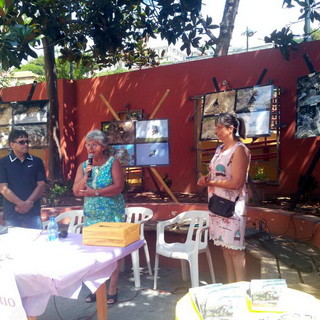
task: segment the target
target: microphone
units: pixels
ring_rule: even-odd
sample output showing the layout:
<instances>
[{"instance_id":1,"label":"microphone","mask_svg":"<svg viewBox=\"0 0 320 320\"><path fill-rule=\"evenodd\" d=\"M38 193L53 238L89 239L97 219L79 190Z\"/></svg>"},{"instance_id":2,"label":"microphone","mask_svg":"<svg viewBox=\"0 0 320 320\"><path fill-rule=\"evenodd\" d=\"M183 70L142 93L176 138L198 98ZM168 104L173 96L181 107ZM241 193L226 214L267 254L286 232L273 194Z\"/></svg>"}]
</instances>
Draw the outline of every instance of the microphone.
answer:
<instances>
[{"instance_id":1,"label":"microphone","mask_svg":"<svg viewBox=\"0 0 320 320\"><path fill-rule=\"evenodd\" d=\"M88 157L88 165L92 165L93 163L93 154L89 154ZM90 178L91 178L92 174L92 170L90 170L89 172L88 170L87 177Z\"/></svg>"},{"instance_id":2,"label":"microphone","mask_svg":"<svg viewBox=\"0 0 320 320\"><path fill-rule=\"evenodd\" d=\"M62 231L58 234L59 238L64 238L62 239L67 238L68 234L69 233L65 230Z\"/></svg>"}]
</instances>

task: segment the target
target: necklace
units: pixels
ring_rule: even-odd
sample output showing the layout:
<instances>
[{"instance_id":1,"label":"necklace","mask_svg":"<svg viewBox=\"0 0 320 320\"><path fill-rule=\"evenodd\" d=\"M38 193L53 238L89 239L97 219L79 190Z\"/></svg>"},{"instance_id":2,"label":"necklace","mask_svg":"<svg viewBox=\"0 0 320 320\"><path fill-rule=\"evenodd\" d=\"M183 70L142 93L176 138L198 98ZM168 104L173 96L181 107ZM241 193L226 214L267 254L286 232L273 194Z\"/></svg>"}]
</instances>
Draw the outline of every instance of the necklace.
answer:
<instances>
[{"instance_id":1,"label":"necklace","mask_svg":"<svg viewBox=\"0 0 320 320\"><path fill-rule=\"evenodd\" d=\"M94 160L93 166L101 166L106 163L109 157L104 157L98 160Z\"/></svg>"}]
</instances>

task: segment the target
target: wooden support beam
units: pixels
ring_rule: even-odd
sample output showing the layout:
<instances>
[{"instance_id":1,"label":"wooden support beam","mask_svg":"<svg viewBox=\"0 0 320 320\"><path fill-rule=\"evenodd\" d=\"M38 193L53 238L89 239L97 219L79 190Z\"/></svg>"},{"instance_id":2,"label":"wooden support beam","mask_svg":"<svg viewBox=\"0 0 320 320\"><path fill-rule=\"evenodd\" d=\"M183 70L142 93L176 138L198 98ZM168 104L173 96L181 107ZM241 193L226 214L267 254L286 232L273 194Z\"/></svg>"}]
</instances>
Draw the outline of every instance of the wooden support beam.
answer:
<instances>
[{"instance_id":1,"label":"wooden support beam","mask_svg":"<svg viewBox=\"0 0 320 320\"><path fill-rule=\"evenodd\" d=\"M313 65L309 56L307 55L309 54L304 54L303 57L306 64L309 70L309 71L311 74L316 72L316 71Z\"/></svg>"},{"instance_id":2,"label":"wooden support beam","mask_svg":"<svg viewBox=\"0 0 320 320\"><path fill-rule=\"evenodd\" d=\"M171 191L155 168L150 168L152 172L159 181L166 191L170 196L172 198L174 202L179 203L175 196L174 195ZM107 100L102 93L99 96L108 109L112 114L117 121L121 121L121 120L110 104ZM161 106L168 95L170 91L168 88L157 105L149 118L150 119L154 118L155 115L158 111Z\"/></svg>"},{"instance_id":3,"label":"wooden support beam","mask_svg":"<svg viewBox=\"0 0 320 320\"><path fill-rule=\"evenodd\" d=\"M166 191L168 193L175 203L179 203L179 202L174 195L170 189L166 184L156 169L151 167L152 168L150 168L153 173L157 178Z\"/></svg>"},{"instance_id":4,"label":"wooden support beam","mask_svg":"<svg viewBox=\"0 0 320 320\"><path fill-rule=\"evenodd\" d=\"M269 69L264 69L261 74L256 84L258 86L259 84L260 86L262 82L268 70Z\"/></svg>"},{"instance_id":5,"label":"wooden support beam","mask_svg":"<svg viewBox=\"0 0 320 320\"><path fill-rule=\"evenodd\" d=\"M175 203L180 203L179 202L174 195L170 189L164 181L156 169L157 168L150 168L151 171L158 180L163 187ZM168 95L170 91L168 88L162 97L149 118L149 119L153 119L161 106ZM157 188L157 185L156 186Z\"/></svg>"},{"instance_id":6,"label":"wooden support beam","mask_svg":"<svg viewBox=\"0 0 320 320\"><path fill-rule=\"evenodd\" d=\"M99 95L101 99L104 103L108 109L112 114L117 121L121 121L121 120L118 115L114 110L110 104L107 100L102 93Z\"/></svg>"},{"instance_id":7,"label":"wooden support beam","mask_svg":"<svg viewBox=\"0 0 320 320\"><path fill-rule=\"evenodd\" d=\"M168 88L162 97L158 104L155 108L153 112L149 118L149 119L153 119L155 115L158 111L164 101L168 95L170 91Z\"/></svg>"},{"instance_id":8,"label":"wooden support beam","mask_svg":"<svg viewBox=\"0 0 320 320\"><path fill-rule=\"evenodd\" d=\"M214 86L216 90L216 92L220 92L220 89L217 81L215 77L212 78L212 79Z\"/></svg>"},{"instance_id":9,"label":"wooden support beam","mask_svg":"<svg viewBox=\"0 0 320 320\"><path fill-rule=\"evenodd\" d=\"M37 83L37 81L33 81L32 86L31 86L29 94L26 101L31 101L32 99L32 97L34 93Z\"/></svg>"}]
</instances>

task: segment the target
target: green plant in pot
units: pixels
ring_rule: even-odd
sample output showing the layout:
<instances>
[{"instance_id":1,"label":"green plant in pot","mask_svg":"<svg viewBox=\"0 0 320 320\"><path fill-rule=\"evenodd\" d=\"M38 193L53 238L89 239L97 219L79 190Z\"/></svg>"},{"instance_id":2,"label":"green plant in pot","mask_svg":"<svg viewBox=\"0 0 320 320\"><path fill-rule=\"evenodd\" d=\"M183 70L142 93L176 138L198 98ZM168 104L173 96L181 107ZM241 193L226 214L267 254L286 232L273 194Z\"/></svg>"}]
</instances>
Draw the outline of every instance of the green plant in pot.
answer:
<instances>
[{"instance_id":1,"label":"green plant in pot","mask_svg":"<svg viewBox=\"0 0 320 320\"><path fill-rule=\"evenodd\" d=\"M263 167L257 167L256 171L252 178L253 181L256 182L260 183L265 181L267 179L267 175L265 174L264 169Z\"/></svg>"},{"instance_id":2,"label":"green plant in pot","mask_svg":"<svg viewBox=\"0 0 320 320\"><path fill-rule=\"evenodd\" d=\"M60 202L61 197L67 194L69 190L68 191L68 186L58 182L49 182L48 186L47 184L47 189L44 196L43 201L46 205L58 206Z\"/></svg>"}]
</instances>

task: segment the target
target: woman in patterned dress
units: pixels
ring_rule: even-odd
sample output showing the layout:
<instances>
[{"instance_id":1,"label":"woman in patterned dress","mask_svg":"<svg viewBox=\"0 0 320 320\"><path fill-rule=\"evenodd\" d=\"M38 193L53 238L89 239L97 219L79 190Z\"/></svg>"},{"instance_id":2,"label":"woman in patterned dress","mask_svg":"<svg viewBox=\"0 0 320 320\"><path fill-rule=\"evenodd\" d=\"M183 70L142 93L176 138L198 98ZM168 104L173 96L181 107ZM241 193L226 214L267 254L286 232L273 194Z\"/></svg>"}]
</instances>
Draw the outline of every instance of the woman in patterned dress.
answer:
<instances>
[{"instance_id":1,"label":"woman in patterned dress","mask_svg":"<svg viewBox=\"0 0 320 320\"><path fill-rule=\"evenodd\" d=\"M86 135L86 146L88 154L92 159L92 164L87 160L78 166L73 189L75 196L80 197L84 197L84 227L101 222L123 222L125 219L125 204L122 192L124 185L124 174L119 161L113 157L108 155L108 138L101 130L93 130ZM108 304L112 304L117 302L117 284L120 268L120 261L118 261L117 268L111 276L108 291ZM86 299L87 303L96 301L95 294L90 294Z\"/></svg>"},{"instance_id":2,"label":"woman in patterned dress","mask_svg":"<svg viewBox=\"0 0 320 320\"><path fill-rule=\"evenodd\" d=\"M209 174L206 176L201 176L198 181L198 185L208 187L208 197L210 198L213 194L234 201L239 197L239 199L236 204L234 215L230 218L225 218L213 213L210 214L210 238L213 239L215 245L221 246L226 266L228 282L242 281L246 279L245 264L245 247L244 238L246 223L246 207L247 199L246 184L248 171L250 160L250 153L248 149L239 139L240 133L244 127L240 119L229 113L219 114L216 120L215 132L217 137L223 144L218 147L209 165Z\"/></svg>"}]
</instances>

